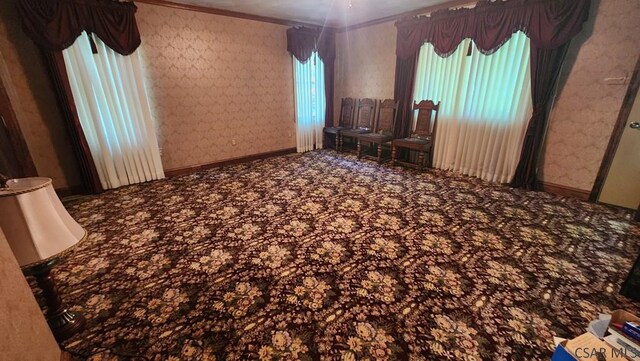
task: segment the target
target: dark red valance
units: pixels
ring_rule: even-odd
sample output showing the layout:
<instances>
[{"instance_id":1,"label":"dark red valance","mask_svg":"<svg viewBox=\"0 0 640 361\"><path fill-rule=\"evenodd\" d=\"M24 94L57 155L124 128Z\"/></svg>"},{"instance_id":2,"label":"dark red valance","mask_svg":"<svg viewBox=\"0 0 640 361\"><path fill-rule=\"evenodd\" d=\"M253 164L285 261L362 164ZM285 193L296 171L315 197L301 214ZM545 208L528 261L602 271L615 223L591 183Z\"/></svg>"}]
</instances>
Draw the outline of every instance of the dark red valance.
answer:
<instances>
[{"instance_id":1,"label":"dark red valance","mask_svg":"<svg viewBox=\"0 0 640 361\"><path fill-rule=\"evenodd\" d=\"M481 1L473 8L466 8L454 10L445 9L429 15L400 20L396 25L398 31L396 53L398 58L407 59L417 53L421 46L426 42L433 44L436 52L441 56L447 56L453 53L462 40L466 38L472 39L481 52L487 54L493 53L517 31L523 31L530 39L533 45L540 49L554 49L566 43L582 29L583 23L588 19L590 0L519 0L501 1Z\"/></svg>"},{"instance_id":2,"label":"dark red valance","mask_svg":"<svg viewBox=\"0 0 640 361\"><path fill-rule=\"evenodd\" d=\"M128 55L134 52L140 44L140 35L135 18L136 6L131 2L119 2L111 0L18 0L17 5L22 21L24 31L36 43L48 50L59 51L69 47L83 31L95 34L108 46L115 51L123 55Z\"/></svg>"},{"instance_id":3,"label":"dark red valance","mask_svg":"<svg viewBox=\"0 0 640 361\"><path fill-rule=\"evenodd\" d=\"M334 60L336 55L335 46L335 32L324 29L320 29L301 27L295 27L287 30L287 50L301 62L306 62L311 56L314 51L318 51L318 56L325 62Z\"/></svg>"}]
</instances>

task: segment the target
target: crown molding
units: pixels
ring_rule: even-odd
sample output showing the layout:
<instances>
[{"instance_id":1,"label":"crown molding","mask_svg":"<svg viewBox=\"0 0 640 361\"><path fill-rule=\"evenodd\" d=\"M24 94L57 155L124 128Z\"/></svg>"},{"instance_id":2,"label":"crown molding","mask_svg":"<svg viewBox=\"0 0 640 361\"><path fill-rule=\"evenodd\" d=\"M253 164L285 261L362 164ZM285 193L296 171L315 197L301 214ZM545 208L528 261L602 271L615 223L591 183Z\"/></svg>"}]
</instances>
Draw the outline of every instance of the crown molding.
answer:
<instances>
[{"instance_id":1,"label":"crown molding","mask_svg":"<svg viewBox=\"0 0 640 361\"><path fill-rule=\"evenodd\" d=\"M336 32L343 32L350 31L366 27L380 24L392 21L396 21L406 17L410 17L434 12L439 10L453 8L468 5L475 5L477 1L463 0L452 0L444 3L425 7L410 11L405 12L376 19L352 25L337 28Z\"/></svg>"},{"instance_id":2,"label":"crown molding","mask_svg":"<svg viewBox=\"0 0 640 361\"><path fill-rule=\"evenodd\" d=\"M338 32L344 32L354 30L387 22L400 20L405 17L409 17L424 14L431 13L438 10L476 4L476 1L464 0L452 0L441 4L429 6L414 10L398 14L375 19L360 23L342 27L325 26L316 24L270 17L251 14L197 5L183 4L168 0L135 0L136 2L173 8L178 9L207 13L217 15L270 23L287 26L323 27Z\"/></svg>"},{"instance_id":3,"label":"crown molding","mask_svg":"<svg viewBox=\"0 0 640 361\"><path fill-rule=\"evenodd\" d=\"M198 5L184 4L166 0L135 0L136 3L142 3L172 8L206 13L223 16L232 17L275 24L287 26L301 26L318 28L323 26L315 24L283 19L276 18L245 13L222 9L207 7ZM331 27L325 27L329 29L337 30L337 28Z\"/></svg>"}]
</instances>

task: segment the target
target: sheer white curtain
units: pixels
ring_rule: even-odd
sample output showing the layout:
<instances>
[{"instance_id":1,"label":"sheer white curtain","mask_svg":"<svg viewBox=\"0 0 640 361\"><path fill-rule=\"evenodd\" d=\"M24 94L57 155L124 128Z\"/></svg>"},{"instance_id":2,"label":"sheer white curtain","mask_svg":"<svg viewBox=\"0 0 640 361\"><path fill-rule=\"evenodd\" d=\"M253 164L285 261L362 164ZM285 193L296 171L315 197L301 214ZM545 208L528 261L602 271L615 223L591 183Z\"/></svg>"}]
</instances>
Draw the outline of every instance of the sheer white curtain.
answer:
<instances>
[{"instance_id":1,"label":"sheer white curtain","mask_svg":"<svg viewBox=\"0 0 640 361\"><path fill-rule=\"evenodd\" d=\"M324 64L315 51L310 58L303 64L294 57L293 58L295 93L297 152L304 152L322 148L323 144L323 130L325 119L326 106L324 76Z\"/></svg>"},{"instance_id":2,"label":"sheer white curtain","mask_svg":"<svg viewBox=\"0 0 640 361\"><path fill-rule=\"evenodd\" d=\"M491 181L503 183L509 182L514 176L528 122L532 114L532 104L529 59L530 49L529 40L523 32L519 32L492 55L482 55L474 46L471 55L466 55L472 40L467 39L459 45L455 53L444 59L437 55L431 44L425 43L420 50L414 94L415 100L429 99L441 102L434 151L434 167L452 170Z\"/></svg>"},{"instance_id":3,"label":"sheer white curtain","mask_svg":"<svg viewBox=\"0 0 640 361\"><path fill-rule=\"evenodd\" d=\"M141 63L138 51L128 56L121 55L106 46L96 36L94 39L98 52L93 54L87 33L83 33L72 46L63 51L64 58L80 122L88 143L103 188L108 189L135 183L164 178L164 174L154 125L144 84Z\"/></svg>"}]
</instances>

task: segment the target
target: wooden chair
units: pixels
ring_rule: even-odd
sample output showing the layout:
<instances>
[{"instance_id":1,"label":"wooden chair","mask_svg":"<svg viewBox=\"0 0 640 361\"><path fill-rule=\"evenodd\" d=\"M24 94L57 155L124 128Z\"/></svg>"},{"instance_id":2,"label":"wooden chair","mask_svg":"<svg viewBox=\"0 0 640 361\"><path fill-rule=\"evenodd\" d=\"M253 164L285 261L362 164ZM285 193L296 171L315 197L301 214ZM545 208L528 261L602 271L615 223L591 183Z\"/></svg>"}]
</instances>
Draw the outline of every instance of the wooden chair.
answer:
<instances>
[{"instance_id":1,"label":"wooden chair","mask_svg":"<svg viewBox=\"0 0 640 361\"><path fill-rule=\"evenodd\" d=\"M356 125L351 129L346 129L339 132L338 139L338 151L342 151L345 137L354 140L356 140L360 134L369 133L374 131L374 122L373 122L376 110L377 101L368 98L358 100L356 111Z\"/></svg>"},{"instance_id":2,"label":"wooden chair","mask_svg":"<svg viewBox=\"0 0 640 361\"><path fill-rule=\"evenodd\" d=\"M398 107L398 102L391 99L386 99L380 103L378 113L375 130L375 133L366 133L358 135L358 143L357 148L358 158L365 157L370 157L376 159L378 163L382 163L382 158L383 146L387 145L390 149L393 135L396 114ZM363 154L363 144L369 144L373 149L373 147L377 148L377 156L374 157L367 154Z\"/></svg>"},{"instance_id":3,"label":"wooden chair","mask_svg":"<svg viewBox=\"0 0 640 361\"><path fill-rule=\"evenodd\" d=\"M415 131L411 134L410 138L396 139L392 141L392 165L398 163L422 170L425 162L425 156L431 167L432 159L432 151L436 128L437 127L438 111L440 103L435 104L430 100L423 100L419 103L414 102L413 109L418 111ZM397 160L398 148L402 148L412 150L418 152L417 164L403 161ZM433 112L436 113L432 132L431 128L431 120Z\"/></svg>"},{"instance_id":4,"label":"wooden chair","mask_svg":"<svg viewBox=\"0 0 640 361\"><path fill-rule=\"evenodd\" d=\"M339 135L342 130L349 129L353 128L353 122L355 106L355 102L353 98L346 98L342 98L341 103L339 122L338 127L324 127L324 133L328 140L330 136L333 137L335 148L338 149Z\"/></svg>"}]
</instances>

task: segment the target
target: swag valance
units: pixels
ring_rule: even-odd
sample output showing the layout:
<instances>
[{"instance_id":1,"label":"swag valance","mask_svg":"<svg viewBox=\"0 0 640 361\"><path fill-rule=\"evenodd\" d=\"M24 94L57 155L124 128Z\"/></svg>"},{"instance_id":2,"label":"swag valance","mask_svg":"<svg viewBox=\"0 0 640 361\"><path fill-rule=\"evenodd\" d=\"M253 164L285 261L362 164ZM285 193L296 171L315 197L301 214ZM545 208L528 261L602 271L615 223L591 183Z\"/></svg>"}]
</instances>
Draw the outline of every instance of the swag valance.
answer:
<instances>
[{"instance_id":1,"label":"swag valance","mask_svg":"<svg viewBox=\"0 0 640 361\"><path fill-rule=\"evenodd\" d=\"M46 49L58 51L71 46L77 37L84 31L95 34L108 46L115 51L123 55L128 55L134 52L140 44L140 36L134 15L137 9L133 2L121 2L110 0L17 0L17 7L22 19L23 28L26 34L35 42Z\"/></svg>"},{"instance_id":2,"label":"swag valance","mask_svg":"<svg viewBox=\"0 0 640 361\"><path fill-rule=\"evenodd\" d=\"M336 53L335 48L335 32L324 29L317 29L301 27L291 28L287 30L287 50L301 62L306 62L311 56L314 51L318 51L318 56L326 63L335 60Z\"/></svg>"},{"instance_id":3,"label":"swag valance","mask_svg":"<svg viewBox=\"0 0 640 361\"><path fill-rule=\"evenodd\" d=\"M472 39L480 51L485 54L493 53L517 31L522 31L530 38L532 45L540 49L554 49L565 44L582 29L583 23L588 19L590 0L517 0L503 1L481 1L473 8L465 8L453 10L448 9L440 10L428 16L421 16L403 20L396 23L397 31L397 43L396 56L401 59L407 59L416 54L425 42L432 43L438 56L446 56L452 54L463 39L468 38Z\"/></svg>"}]
</instances>

